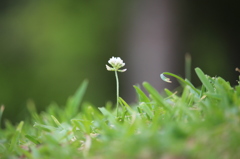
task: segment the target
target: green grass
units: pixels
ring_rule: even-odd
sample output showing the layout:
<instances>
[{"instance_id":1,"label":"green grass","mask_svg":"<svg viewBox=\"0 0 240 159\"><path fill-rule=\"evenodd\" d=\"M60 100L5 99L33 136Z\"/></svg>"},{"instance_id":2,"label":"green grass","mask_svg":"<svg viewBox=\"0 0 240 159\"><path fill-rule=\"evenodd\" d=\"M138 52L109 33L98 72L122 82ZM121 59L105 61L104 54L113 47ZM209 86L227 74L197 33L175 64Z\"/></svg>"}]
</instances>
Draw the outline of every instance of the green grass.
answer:
<instances>
[{"instance_id":1,"label":"green grass","mask_svg":"<svg viewBox=\"0 0 240 159\"><path fill-rule=\"evenodd\" d=\"M125 158L134 159L132 158L146 159L150 158L175 159L236 159L240 158L240 84L232 88L229 83L220 77L210 77L206 75L199 68L195 68L196 73L202 83L201 87L197 88L192 85L191 82L173 74L166 72L161 75L164 81L171 81L163 75L168 75L178 79L182 86L182 93L175 92L165 89L165 95L159 94L149 83L143 82L142 87L134 86L138 97L138 103L130 106L120 97L118 113L109 103L105 107L97 108L87 103L82 102L83 96L89 82L84 81L74 95L68 99L65 107L61 107L56 104L52 104L43 112L37 113L34 103L30 101L27 106L32 118L19 122L18 126L13 126L9 121L5 122L5 129L0 130L0 158L23 158L46 159L51 158L56 159L77 158L100 159ZM3 110L1 107L0 118L2 115ZM143 90L147 90L147 95Z\"/></svg>"}]
</instances>

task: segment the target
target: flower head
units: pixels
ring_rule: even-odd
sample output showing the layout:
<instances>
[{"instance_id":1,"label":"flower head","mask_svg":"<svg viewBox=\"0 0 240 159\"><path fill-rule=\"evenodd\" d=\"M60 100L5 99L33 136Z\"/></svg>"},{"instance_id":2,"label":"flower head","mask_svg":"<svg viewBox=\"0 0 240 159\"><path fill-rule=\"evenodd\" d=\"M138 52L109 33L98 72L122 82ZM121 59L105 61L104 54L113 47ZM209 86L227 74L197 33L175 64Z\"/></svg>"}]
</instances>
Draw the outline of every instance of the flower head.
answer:
<instances>
[{"instance_id":1,"label":"flower head","mask_svg":"<svg viewBox=\"0 0 240 159\"><path fill-rule=\"evenodd\" d=\"M108 71L113 71L124 72L128 69L122 69L120 71L120 67L121 68L124 66L125 66L125 64L121 58L119 57L113 57L107 62L113 67L111 67L107 65L106 66L106 67Z\"/></svg>"}]
</instances>

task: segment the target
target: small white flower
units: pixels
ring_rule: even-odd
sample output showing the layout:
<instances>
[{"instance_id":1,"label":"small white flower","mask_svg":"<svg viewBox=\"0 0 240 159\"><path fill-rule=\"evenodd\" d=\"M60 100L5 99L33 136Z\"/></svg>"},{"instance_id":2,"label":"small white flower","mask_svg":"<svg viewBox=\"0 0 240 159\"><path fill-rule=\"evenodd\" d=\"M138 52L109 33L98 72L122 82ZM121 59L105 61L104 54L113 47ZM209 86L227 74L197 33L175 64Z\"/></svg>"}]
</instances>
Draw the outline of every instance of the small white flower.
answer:
<instances>
[{"instance_id":1,"label":"small white flower","mask_svg":"<svg viewBox=\"0 0 240 159\"><path fill-rule=\"evenodd\" d=\"M125 64L121 58L119 57L113 57L107 62L113 67L111 67L107 65L106 66L107 70L110 71L114 71L125 72L127 69L118 70L121 68L124 66L125 66Z\"/></svg>"}]
</instances>

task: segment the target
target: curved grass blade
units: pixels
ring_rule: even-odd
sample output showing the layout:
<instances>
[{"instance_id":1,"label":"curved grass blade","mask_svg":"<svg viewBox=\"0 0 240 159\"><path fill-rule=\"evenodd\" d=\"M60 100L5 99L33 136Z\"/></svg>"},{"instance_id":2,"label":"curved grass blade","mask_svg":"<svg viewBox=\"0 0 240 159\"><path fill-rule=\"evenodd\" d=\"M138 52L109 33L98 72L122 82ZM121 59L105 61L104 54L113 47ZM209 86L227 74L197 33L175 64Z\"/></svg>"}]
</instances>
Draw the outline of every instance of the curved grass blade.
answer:
<instances>
[{"instance_id":1,"label":"curved grass blade","mask_svg":"<svg viewBox=\"0 0 240 159\"><path fill-rule=\"evenodd\" d=\"M170 79L164 76L164 75L168 75L174 77L184 84L190 86L192 89L193 90L198 94L200 94L199 90L198 90L188 81L187 81L180 77L174 74L167 72L162 72L164 73L160 74L161 79L164 81L169 83Z\"/></svg>"},{"instance_id":2,"label":"curved grass blade","mask_svg":"<svg viewBox=\"0 0 240 159\"><path fill-rule=\"evenodd\" d=\"M169 80L171 79L166 77L162 74L160 74L161 79L166 82L168 83L172 83L173 82Z\"/></svg>"}]
</instances>

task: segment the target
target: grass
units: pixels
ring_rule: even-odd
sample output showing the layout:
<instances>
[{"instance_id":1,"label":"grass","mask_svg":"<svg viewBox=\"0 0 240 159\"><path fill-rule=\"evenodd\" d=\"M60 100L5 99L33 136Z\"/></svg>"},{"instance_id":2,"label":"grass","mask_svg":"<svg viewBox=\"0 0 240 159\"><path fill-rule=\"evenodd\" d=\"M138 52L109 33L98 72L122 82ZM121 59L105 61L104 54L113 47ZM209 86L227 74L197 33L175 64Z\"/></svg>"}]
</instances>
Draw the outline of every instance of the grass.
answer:
<instances>
[{"instance_id":1,"label":"grass","mask_svg":"<svg viewBox=\"0 0 240 159\"><path fill-rule=\"evenodd\" d=\"M138 103L130 106L119 96L119 107L118 111L109 104L101 108L97 108L87 103L82 102L83 96L89 82L84 81L74 95L67 100L65 107L61 107L56 104L52 104L43 112L37 113L34 103L30 101L27 105L31 118L20 122L15 126L5 120L5 129L0 129L0 158L25 158L42 159L55 158L60 159L73 158L103 159L132 158L146 159L150 158L171 159L236 159L240 158L240 84L232 88L229 83L220 77L210 77L204 74L201 69L195 68L196 73L202 83L200 88L195 87L187 80L173 74L166 72L161 75L162 79L168 82L171 80L164 75L168 75L178 79L182 86L182 93L175 92L165 89L165 95L159 94L149 83L143 82L142 87L134 86L138 97ZM0 116L1 118L4 108L1 108ZM148 92L144 93L143 89Z\"/></svg>"}]
</instances>

